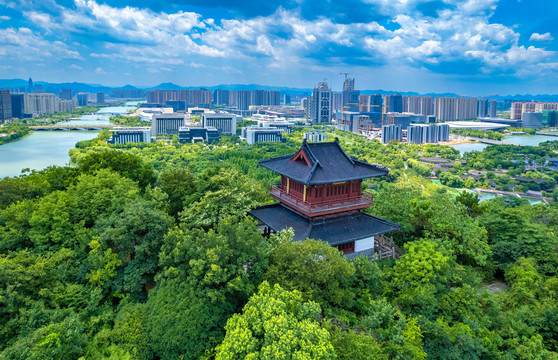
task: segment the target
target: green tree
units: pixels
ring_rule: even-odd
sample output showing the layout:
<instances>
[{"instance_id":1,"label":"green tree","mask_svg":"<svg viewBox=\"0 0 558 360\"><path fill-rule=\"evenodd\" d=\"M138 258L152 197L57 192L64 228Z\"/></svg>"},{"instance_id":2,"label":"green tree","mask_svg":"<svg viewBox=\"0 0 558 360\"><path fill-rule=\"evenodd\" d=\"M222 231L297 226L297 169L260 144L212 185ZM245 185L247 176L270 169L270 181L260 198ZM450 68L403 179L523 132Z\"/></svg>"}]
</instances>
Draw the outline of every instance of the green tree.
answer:
<instances>
[{"instance_id":1,"label":"green tree","mask_svg":"<svg viewBox=\"0 0 558 360\"><path fill-rule=\"evenodd\" d=\"M216 360L256 359L335 359L334 349L330 342L330 334L316 322L320 313L320 306L312 302L304 302L301 294L297 291L286 291L278 285L272 287L265 281L260 285L258 293L253 295L243 309L243 314L234 314L225 327L226 333L224 340L216 349Z\"/></svg>"},{"instance_id":2,"label":"green tree","mask_svg":"<svg viewBox=\"0 0 558 360\"><path fill-rule=\"evenodd\" d=\"M354 294L349 288L349 280L354 274L355 270L341 252L325 243L317 240L308 239L302 242L289 242L280 244L271 253L269 269L266 274L266 280L272 283L277 283L287 290L299 290L306 300L316 301L325 306L341 306L349 304L353 300Z\"/></svg>"},{"instance_id":3,"label":"green tree","mask_svg":"<svg viewBox=\"0 0 558 360\"><path fill-rule=\"evenodd\" d=\"M267 265L269 249L253 221L246 219L240 222L233 216L219 223L215 230L189 229L177 228L169 232L161 249L160 258L160 265L163 269L156 287L149 292L148 307L148 331L155 354L162 359L198 358L206 351L213 349L221 340L224 335L223 325L230 316L242 308L261 281Z\"/></svg>"},{"instance_id":4,"label":"green tree","mask_svg":"<svg viewBox=\"0 0 558 360\"><path fill-rule=\"evenodd\" d=\"M83 174L92 174L102 169L110 169L129 179L138 183L141 188L154 184L157 179L152 167L144 163L139 157L135 156L128 152L109 150L104 150L100 152L92 152L78 161L78 170Z\"/></svg>"},{"instance_id":5,"label":"green tree","mask_svg":"<svg viewBox=\"0 0 558 360\"><path fill-rule=\"evenodd\" d=\"M171 215L176 217L184 208L190 196L196 192L195 178L191 171L185 168L175 168L164 171L160 176L159 182L162 190L168 195L169 207L169 211Z\"/></svg>"}]
</instances>

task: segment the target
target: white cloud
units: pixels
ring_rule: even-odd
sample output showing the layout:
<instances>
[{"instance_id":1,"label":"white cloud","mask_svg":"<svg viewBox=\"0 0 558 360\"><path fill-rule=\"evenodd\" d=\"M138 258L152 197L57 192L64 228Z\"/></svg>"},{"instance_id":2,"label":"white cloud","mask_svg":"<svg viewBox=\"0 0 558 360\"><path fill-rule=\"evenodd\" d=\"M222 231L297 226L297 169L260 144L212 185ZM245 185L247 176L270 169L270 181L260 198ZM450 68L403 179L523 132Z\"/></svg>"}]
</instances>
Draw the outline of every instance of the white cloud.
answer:
<instances>
[{"instance_id":1,"label":"white cloud","mask_svg":"<svg viewBox=\"0 0 558 360\"><path fill-rule=\"evenodd\" d=\"M101 75L103 75L107 73L100 67L99 67L95 69L95 73Z\"/></svg>"},{"instance_id":2,"label":"white cloud","mask_svg":"<svg viewBox=\"0 0 558 360\"><path fill-rule=\"evenodd\" d=\"M71 64L73 65L70 65L70 68L78 70L83 70L83 68L82 67L75 64Z\"/></svg>"},{"instance_id":3,"label":"white cloud","mask_svg":"<svg viewBox=\"0 0 558 360\"><path fill-rule=\"evenodd\" d=\"M0 57L4 56L8 56L13 60L37 61L37 54L40 54L41 59L55 58L74 59L83 60L80 54L76 51L69 49L65 44L60 41L48 41L32 31L31 29L22 27L17 29L13 28L0 29Z\"/></svg>"},{"instance_id":4,"label":"white cloud","mask_svg":"<svg viewBox=\"0 0 558 360\"><path fill-rule=\"evenodd\" d=\"M554 39L549 32L543 34L535 33L532 34L529 40L532 41L543 41L547 42L555 40Z\"/></svg>"},{"instance_id":5,"label":"white cloud","mask_svg":"<svg viewBox=\"0 0 558 360\"><path fill-rule=\"evenodd\" d=\"M0 17L0 21L7 21L11 19L11 18L12 17L3 15L1 16Z\"/></svg>"},{"instance_id":6,"label":"white cloud","mask_svg":"<svg viewBox=\"0 0 558 360\"><path fill-rule=\"evenodd\" d=\"M362 0L378 9L378 13L391 19L384 25L377 22L343 24L324 17L313 20L304 19L299 11L279 8L272 15L243 19L204 19L199 13L180 11L175 13L157 12L132 6L114 7L102 3L98 0L75 0L75 9L59 7L59 15L43 13L35 6L27 7L24 15L51 35L58 34L61 38L70 39L72 34L96 33L102 44L91 53L92 57L129 62L147 66L150 72L160 67L171 68L189 63L191 67L208 66L213 68L236 61L251 71L253 66L272 67L278 69L292 68L293 64L323 70L332 64L341 65L367 61L375 65L388 63L397 66L427 67L434 69L440 63L473 62L486 73L517 73L519 65L526 68L537 63L553 63L554 52L533 46L525 47L520 42L520 35L515 28L490 22L499 0L441 0L448 6L431 16L419 15L417 7L432 0ZM534 33L530 41L552 41L550 33L542 34ZM456 74L462 71L456 66ZM57 43L61 49L66 45Z\"/></svg>"}]
</instances>

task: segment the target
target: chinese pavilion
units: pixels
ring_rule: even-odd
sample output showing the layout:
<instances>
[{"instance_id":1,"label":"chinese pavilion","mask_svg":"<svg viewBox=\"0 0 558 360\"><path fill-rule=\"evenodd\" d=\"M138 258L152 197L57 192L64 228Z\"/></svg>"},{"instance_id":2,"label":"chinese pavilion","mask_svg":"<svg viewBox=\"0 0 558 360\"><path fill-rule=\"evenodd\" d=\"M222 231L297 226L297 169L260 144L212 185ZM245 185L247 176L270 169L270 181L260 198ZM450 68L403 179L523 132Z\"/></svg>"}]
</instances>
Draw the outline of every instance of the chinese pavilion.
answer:
<instances>
[{"instance_id":1,"label":"chinese pavilion","mask_svg":"<svg viewBox=\"0 0 558 360\"><path fill-rule=\"evenodd\" d=\"M399 229L399 225L360 211L373 205L372 194L362 194L362 179L387 175L390 170L380 165L367 163L350 158L341 148L337 137L334 142L308 143L305 139L299 151L293 154L260 161L258 165L281 174L281 185L271 185L271 196L280 202L255 208L250 213L264 225L264 234L268 235L272 231L277 232L290 227L294 229L294 241L302 241L309 238L322 240L337 248L350 258L361 255L372 256L376 249L381 252L374 238ZM395 255L395 248L391 240L392 249L387 249ZM383 237L381 243L386 244Z\"/></svg>"}]
</instances>

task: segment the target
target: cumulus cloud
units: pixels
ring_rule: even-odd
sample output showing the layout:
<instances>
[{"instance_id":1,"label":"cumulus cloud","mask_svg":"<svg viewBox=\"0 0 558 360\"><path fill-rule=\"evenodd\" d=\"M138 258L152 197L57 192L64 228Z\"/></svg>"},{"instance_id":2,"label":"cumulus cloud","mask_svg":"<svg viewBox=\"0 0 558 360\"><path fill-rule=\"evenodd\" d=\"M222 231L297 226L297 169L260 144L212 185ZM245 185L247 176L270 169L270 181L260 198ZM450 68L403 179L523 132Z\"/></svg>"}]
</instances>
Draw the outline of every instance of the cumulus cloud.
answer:
<instances>
[{"instance_id":1,"label":"cumulus cloud","mask_svg":"<svg viewBox=\"0 0 558 360\"><path fill-rule=\"evenodd\" d=\"M552 41L554 40L550 33L548 32L543 34L535 33L532 34L529 40L532 41Z\"/></svg>"},{"instance_id":2,"label":"cumulus cloud","mask_svg":"<svg viewBox=\"0 0 558 360\"><path fill-rule=\"evenodd\" d=\"M48 41L28 28L23 27L19 28L12 28L0 29L0 57L8 56L13 60L37 60L37 54L41 54L41 58L51 58L76 59L83 60L80 54L76 51L69 49L66 44L60 41Z\"/></svg>"},{"instance_id":3,"label":"cumulus cloud","mask_svg":"<svg viewBox=\"0 0 558 360\"><path fill-rule=\"evenodd\" d=\"M0 17L0 21L7 21L11 19L11 18L12 17L3 15L1 16Z\"/></svg>"},{"instance_id":4,"label":"cumulus cloud","mask_svg":"<svg viewBox=\"0 0 558 360\"><path fill-rule=\"evenodd\" d=\"M82 67L75 64L71 64L70 67L70 68L78 70L83 70L83 68Z\"/></svg>"},{"instance_id":5,"label":"cumulus cloud","mask_svg":"<svg viewBox=\"0 0 558 360\"><path fill-rule=\"evenodd\" d=\"M95 69L95 73L101 75L103 75L107 73L100 67L99 67Z\"/></svg>"},{"instance_id":6,"label":"cumulus cloud","mask_svg":"<svg viewBox=\"0 0 558 360\"><path fill-rule=\"evenodd\" d=\"M293 64L323 69L330 65L359 64L365 66L388 64L411 67L426 67L436 72L444 63L461 64L472 64L485 73L518 73L518 66L524 71L537 63L555 63L555 53L536 46L526 46L520 43L520 36L516 28L491 22L491 18L498 4L498 0L350 0L350 5L357 9L372 9L383 18L371 19L354 16L352 23L335 21L337 15L320 16L334 4L324 5L322 9L307 0L300 0L274 4L275 11L270 14L267 7L263 15L244 18L224 19L203 18L200 13L181 11L170 13L131 6L117 7L105 4L98 0L75 0L75 6L71 8L53 5L53 10L48 12L37 6L30 6L22 11L25 16L52 37L56 34L65 39L75 35L94 34L101 45L90 51L92 57L147 66L150 72L159 67L171 68L182 65L194 67L205 63L214 68L235 61L250 70L254 64L280 69L292 68ZM552 41L552 35L533 33L530 41ZM55 44L61 53L66 48L66 56L79 56L60 42ZM315 11L316 16L307 16L308 5ZM460 66L454 66L452 71L459 74L463 71ZM33 34L38 42L41 36Z\"/></svg>"}]
</instances>

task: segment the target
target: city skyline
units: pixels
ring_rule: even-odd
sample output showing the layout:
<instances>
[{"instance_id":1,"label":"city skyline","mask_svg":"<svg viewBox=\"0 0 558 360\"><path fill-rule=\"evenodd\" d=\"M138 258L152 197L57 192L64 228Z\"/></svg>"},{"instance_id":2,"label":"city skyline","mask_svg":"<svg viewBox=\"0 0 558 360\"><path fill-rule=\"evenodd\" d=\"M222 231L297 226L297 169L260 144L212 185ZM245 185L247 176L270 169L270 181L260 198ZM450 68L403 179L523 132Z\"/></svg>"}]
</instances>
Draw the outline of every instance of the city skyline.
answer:
<instances>
[{"instance_id":1,"label":"city skyline","mask_svg":"<svg viewBox=\"0 0 558 360\"><path fill-rule=\"evenodd\" d=\"M128 84L140 87L168 82L198 86L212 86L222 84L254 84L303 88L312 88L325 77L334 91L340 91L344 80L339 72L349 72L356 77L355 89L378 89L424 93L453 93L470 96L486 94L557 94L558 88L551 79L558 74L557 44L554 40L554 18L558 5L551 2L506 0L404 0L397 1L373 0L362 2L316 4L304 1L270 2L265 3L210 1L203 8L191 1L137 1L125 7L114 1L77 0L71 1L0 0L0 71L14 78L33 78L51 82L79 82L117 86Z\"/></svg>"}]
</instances>

